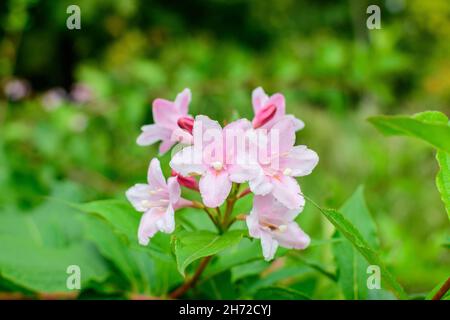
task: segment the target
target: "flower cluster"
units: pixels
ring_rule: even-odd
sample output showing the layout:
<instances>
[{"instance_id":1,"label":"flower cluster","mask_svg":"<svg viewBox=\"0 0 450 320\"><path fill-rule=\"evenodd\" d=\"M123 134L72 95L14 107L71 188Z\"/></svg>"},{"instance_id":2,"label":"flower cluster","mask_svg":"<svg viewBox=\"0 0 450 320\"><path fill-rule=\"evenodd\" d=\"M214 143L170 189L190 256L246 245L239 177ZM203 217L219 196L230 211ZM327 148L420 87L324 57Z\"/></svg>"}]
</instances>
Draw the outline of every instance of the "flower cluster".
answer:
<instances>
[{"instance_id":1,"label":"flower cluster","mask_svg":"<svg viewBox=\"0 0 450 320\"><path fill-rule=\"evenodd\" d=\"M310 174L318 162L318 155L303 145L295 145L295 132L304 128L304 123L292 115L286 115L284 95L278 93L269 97L261 87L253 90L252 99L254 117L252 121L241 119L230 123L223 127L217 122L203 115L192 116L188 114L188 108L191 101L191 93L189 89L184 89L173 102L163 99L153 100L153 114L154 124L142 126L142 132L137 139L138 144L144 146L161 141L159 148L161 154L167 152L176 144L180 146L171 159L172 176L165 180L160 167L159 161L155 158L151 160L148 172L148 184L136 184L125 193L135 209L143 213L138 232L139 242L144 245L148 244L150 238L158 231L169 233L173 232L175 226L174 213L179 208L190 206L204 209L207 213L211 213L210 208L219 208L226 200L228 205L250 193L254 194L253 207L250 213L242 218L246 220L250 236L261 240L264 258L270 261L274 256L278 246L297 249L303 249L309 245L310 240L307 234L302 231L295 221L296 216L303 210L305 202L296 178ZM200 192L203 204L181 198L181 186ZM226 214L223 218L209 214L211 218L221 231L228 228L234 220ZM247 183L249 187L238 194L239 187Z\"/></svg>"}]
</instances>

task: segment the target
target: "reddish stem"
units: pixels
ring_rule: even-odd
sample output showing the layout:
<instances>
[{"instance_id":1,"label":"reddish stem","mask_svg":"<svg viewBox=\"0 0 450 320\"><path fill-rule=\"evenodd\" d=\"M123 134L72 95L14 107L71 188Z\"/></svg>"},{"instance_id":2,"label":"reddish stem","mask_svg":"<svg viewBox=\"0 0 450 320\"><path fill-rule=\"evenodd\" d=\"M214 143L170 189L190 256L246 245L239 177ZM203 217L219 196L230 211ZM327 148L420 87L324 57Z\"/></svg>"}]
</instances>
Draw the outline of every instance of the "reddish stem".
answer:
<instances>
[{"instance_id":1,"label":"reddish stem","mask_svg":"<svg viewBox=\"0 0 450 320\"><path fill-rule=\"evenodd\" d=\"M213 256L208 256L203 259L200 263L197 269L191 279L187 281L181 286L179 287L169 295L170 298L175 299L179 297L184 295L190 288L195 286L201 275L208 264L212 257Z\"/></svg>"}]
</instances>

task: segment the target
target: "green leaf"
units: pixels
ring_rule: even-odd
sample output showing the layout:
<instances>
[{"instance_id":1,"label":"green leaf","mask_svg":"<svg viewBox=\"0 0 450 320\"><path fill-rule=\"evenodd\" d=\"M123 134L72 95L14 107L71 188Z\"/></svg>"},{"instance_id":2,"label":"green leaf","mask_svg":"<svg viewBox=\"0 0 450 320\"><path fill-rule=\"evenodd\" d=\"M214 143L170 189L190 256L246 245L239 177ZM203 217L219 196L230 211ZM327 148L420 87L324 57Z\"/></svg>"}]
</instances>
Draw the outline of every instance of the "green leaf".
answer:
<instances>
[{"instance_id":1,"label":"green leaf","mask_svg":"<svg viewBox=\"0 0 450 320\"><path fill-rule=\"evenodd\" d=\"M402 116L404 115L390 116L382 115L369 118L368 120L383 133L387 135L399 135L415 137L428 143L440 150L450 153L450 128L447 117L443 114L439 112L428 111L412 116Z\"/></svg>"},{"instance_id":2,"label":"green leaf","mask_svg":"<svg viewBox=\"0 0 450 320\"><path fill-rule=\"evenodd\" d=\"M236 282L239 280L249 276L257 275L266 269L269 265L269 263L263 260L257 260L255 261L250 262L240 265L236 266L231 269L231 280L232 282Z\"/></svg>"},{"instance_id":3,"label":"green leaf","mask_svg":"<svg viewBox=\"0 0 450 320\"><path fill-rule=\"evenodd\" d=\"M402 286L398 283L394 277L385 266L381 259L379 257L376 251L364 238L355 226L341 213L334 209L326 209L322 208L312 201L313 200L307 199L316 206L321 213L327 218L346 239L350 241L355 248L361 253L369 264L379 266L381 271L382 278L385 282L395 293L400 299L408 299L408 297Z\"/></svg>"},{"instance_id":4,"label":"green leaf","mask_svg":"<svg viewBox=\"0 0 450 320\"><path fill-rule=\"evenodd\" d=\"M367 268L369 265L365 259L347 239L338 231L337 231L334 237L343 241L332 244L338 270L338 282L342 289L344 295L346 299L367 299L368 295L367 280ZM360 232L369 245L375 249L379 248L378 239L376 233L376 228L365 202L364 195L364 188L360 186L347 202L343 206L340 211Z\"/></svg>"},{"instance_id":5,"label":"green leaf","mask_svg":"<svg viewBox=\"0 0 450 320\"><path fill-rule=\"evenodd\" d=\"M303 293L299 291L293 289L275 286L270 286L272 287L267 287L259 289L254 295L254 299L261 300L310 300L310 297Z\"/></svg>"},{"instance_id":6,"label":"green leaf","mask_svg":"<svg viewBox=\"0 0 450 320\"><path fill-rule=\"evenodd\" d=\"M194 232L182 231L178 232L174 237L174 251L177 262L178 270L184 277L186 267L194 261L198 259L216 254L221 251L238 243L242 238L246 231L238 230L234 230L221 235L216 234L208 231L198 231Z\"/></svg>"},{"instance_id":7,"label":"green leaf","mask_svg":"<svg viewBox=\"0 0 450 320\"><path fill-rule=\"evenodd\" d=\"M29 290L47 293L64 292L70 291L67 287L66 283L69 276L67 272L67 268L72 265L76 265L80 267L81 275L80 279L81 285L81 290L87 288L91 281L101 282L107 277L107 270L102 259L96 252L93 247L85 242L71 245L64 248L58 248L44 247L32 242L16 237L8 235L0 235L0 273L2 277Z\"/></svg>"},{"instance_id":8,"label":"green leaf","mask_svg":"<svg viewBox=\"0 0 450 320\"><path fill-rule=\"evenodd\" d=\"M247 239L249 238L243 238L239 243L224 250L216 255L216 257L210 264L203 274L203 279L207 279L225 271L230 269L235 266L241 265L245 263L257 260L261 260L261 253L260 244L258 241Z\"/></svg>"},{"instance_id":9,"label":"green leaf","mask_svg":"<svg viewBox=\"0 0 450 320\"><path fill-rule=\"evenodd\" d=\"M92 245L83 238L82 224L78 221L79 213L61 200L56 200L51 198L30 212L13 211L1 212L0 217L0 275L13 283L29 290L50 293L68 291L66 284L68 275L66 272L69 265L78 265L81 270L81 289L88 289L91 283L103 281L109 274L105 262ZM59 183L52 194L59 197L64 197L68 194L74 195L78 194L71 183Z\"/></svg>"},{"instance_id":10,"label":"green leaf","mask_svg":"<svg viewBox=\"0 0 450 320\"><path fill-rule=\"evenodd\" d=\"M439 164L440 169L436 178L436 183L449 218L450 220L450 124L447 116L441 112L433 111L428 111L416 114L411 117L403 116L380 116L369 118L369 121L375 125L379 130L388 135L402 135L413 136L429 143L438 149L436 157Z\"/></svg>"},{"instance_id":11,"label":"green leaf","mask_svg":"<svg viewBox=\"0 0 450 320\"><path fill-rule=\"evenodd\" d=\"M436 157L439 164L440 169L437 175L436 180L436 184L439 191L441 195L441 198L444 203L447 214L450 220L450 154L442 151L438 151Z\"/></svg>"},{"instance_id":12,"label":"green leaf","mask_svg":"<svg viewBox=\"0 0 450 320\"><path fill-rule=\"evenodd\" d=\"M136 237L139 220L134 209L122 201L112 200L103 200L76 206L91 215L84 215L83 221L86 225L86 235L97 247L103 256L112 262L130 286L131 292L155 296L163 296L174 286L182 281L182 277L178 275L175 260L170 251L170 236L162 233L157 233L152 239L147 247L139 245Z\"/></svg>"},{"instance_id":13,"label":"green leaf","mask_svg":"<svg viewBox=\"0 0 450 320\"><path fill-rule=\"evenodd\" d=\"M128 202L120 200L101 200L82 204L76 204L75 207L82 211L99 215L109 222L117 232L121 233L130 239L131 242L137 242L137 232L141 215L141 213L137 212Z\"/></svg>"}]
</instances>

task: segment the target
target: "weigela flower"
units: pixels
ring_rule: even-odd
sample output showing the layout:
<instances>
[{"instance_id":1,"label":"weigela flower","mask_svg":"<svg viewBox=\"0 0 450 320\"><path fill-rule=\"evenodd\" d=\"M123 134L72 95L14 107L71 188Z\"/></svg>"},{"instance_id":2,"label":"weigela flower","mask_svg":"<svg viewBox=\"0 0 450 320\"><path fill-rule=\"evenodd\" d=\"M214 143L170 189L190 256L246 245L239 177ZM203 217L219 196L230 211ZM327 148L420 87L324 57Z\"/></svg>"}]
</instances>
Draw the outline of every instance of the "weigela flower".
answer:
<instances>
[{"instance_id":1,"label":"weigela flower","mask_svg":"<svg viewBox=\"0 0 450 320\"><path fill-rule=\"evenodd\" d=\"M304 233L294 220L299 213L299 210L292 210L287 208L278 201L271 195L265 196L255 196L252 210L246 220L250 236L261 240L261 244L264 258L268 261L274 258L278 246L291 249L304 249L309 245L310 239L308 235Z\"/></svg>"},{"instance_id":2,"label":"weigela flower","mask_svg":"<svg viewBox=\"0 0 450 320\"><path fill-rule=\"evenodd\" d=\"M284 118L276 123L272 128L267 135L262 134L262 139L257 139L251 143L257 143L258 153L258 157L256 160L258 169L257 173L253 177L249 179L249 188L257 195L265 195L271 193L279 201L289 209L301 209L304 205L304 199L301 194L301 189L295 178L302 176L309 175L317 164L319 159L317 154L303 145L295 146L295 127L290 119ZM276 144L272 142L276 138Z\"/></svg>"},{"instance_id":3,"label":"weigela flower","mask_svg":"<svg viewBox=\"0 0 450 320\"><path fill-rule=\"evenodd\" d=\"M269 97L260 86L253 91L252 96L252 100L253 108L255 116L252 122L254 128L263 128L268 129L272 128L274 124L283 119L287 118L291 120L294 126L295 131L301 130L304 126L303 122L292 115L285 115L285 99L283 95L279 93L277 93Z\"/></svg>"},{"instance_id":4,"label":"weigela flower","mask_svg":"<svg viewBox=\"0 0 450 320\"><path fill-rule=\"evenodd\" d=\"M233 182L238 182L233 175L238 172L240 176L245 175L245 170L241 168L237 168L238 159L235 157L239 155L232 146L235 143L236 133L232 131L243 132L251 126L248 120L243 119L233 122L222 128L218 122L210 119L206 116L196 116L193 127L193 145L184 148L174 155L170 163L171 168L184 176L196 175L201 175L199 182L199 187L203 202L208 207L218 207L223 203L229 194Z\"/></svg>"},{"instance_id":5,"label":"weigela flower","mask_svg":"<svg viewBox=\"0 0 450 320\"><path fill-rule=\"evenodd\" d=\"M187 131L185 126L182 129L179 124L185 125L192 118L188 114L188 109L191 99L191 94L190 90L186 88L180 93L179 93L174 102L158 98L153 101L153 106L152 110L153 114L154 124L146 125L141 128L142 132L137 139L137 144L143 146L150 145L158 141L162 141L159 150L160 154L167 152L175 143L180 142L189 143L191 139L191 134Z\"/></svg>"},{"instance_id":6,"label":"weigela flower","mask_svg":"<svg viewBox=\"0 0 450 320\"><path fill-rule=\"evenodd\" d=\"M150 161L147 177L148 184L137 184L129 189L126 193L128 199L137 211L144 213L140 221L138 232L138 237L140 244L145 245L149 244L149 240L158 230L166 233L172 233L175 227L174 210L187 204L187 200L181 198L181 192L179 184L176 177L171 177L166 181L162 173L159 160L155 158Z\"/></svg>"}]
</instances>

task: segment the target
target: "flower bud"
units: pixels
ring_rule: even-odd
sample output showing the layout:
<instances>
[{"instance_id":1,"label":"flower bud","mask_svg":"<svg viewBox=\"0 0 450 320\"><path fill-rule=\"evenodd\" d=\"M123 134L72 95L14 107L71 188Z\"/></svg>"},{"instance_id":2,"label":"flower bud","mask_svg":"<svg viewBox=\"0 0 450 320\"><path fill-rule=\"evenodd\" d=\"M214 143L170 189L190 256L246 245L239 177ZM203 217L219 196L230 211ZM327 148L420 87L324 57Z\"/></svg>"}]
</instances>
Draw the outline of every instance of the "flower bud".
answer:
<instances>
[{"instance_id":1,"label":"flower bud","mask_svg":"<svg viewBox=\"0 0 450 320\"><path fill-rule=\"evenodd\" d=\"M177 123L180 128L185 130L191 134L192 134L194 122L194 119L190 117L185 116L178 119Z\"/></svg>"},{"instance_id":2,"label":"flower bud","mask_svg":"<svg viewBox=\"0 0 450 320\"><path fill-rule=\"evenodd\" d=\"M275 116L277 109L276 105L272 104L270 104L264 107L258 112L253 120L253 128L256 129L264 125L268 122Z\"/></svg>"},{"instance_id":3,"label":"flower bud","mask_svg":"<svg viewBox=\"0 0 450 320\"><path fill-rule=\"evenodd\" d=\"M177 171L172 170L172 176L176 176L179 184L190 189L198 191L199 189L198 184L195 178L193 177L189 177L183 176L176 172Z\"/></svg>"}]
</instances>

